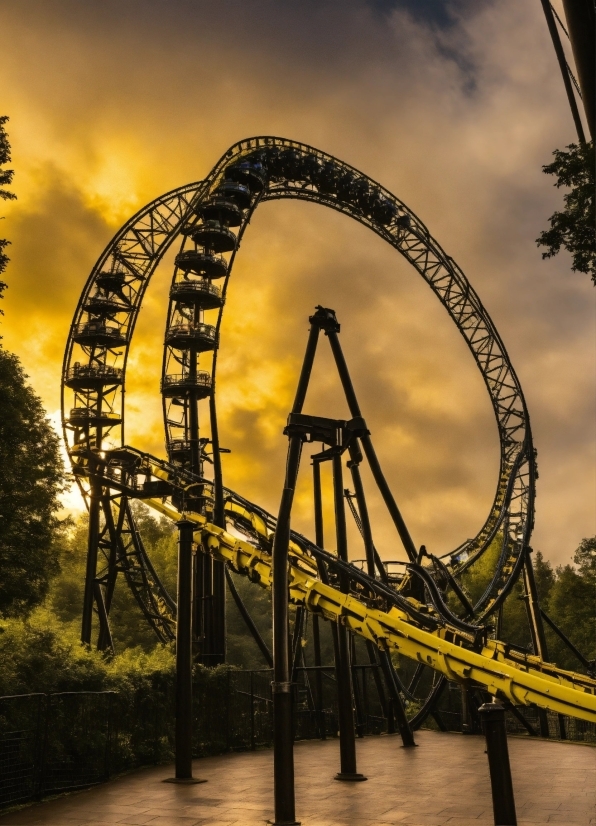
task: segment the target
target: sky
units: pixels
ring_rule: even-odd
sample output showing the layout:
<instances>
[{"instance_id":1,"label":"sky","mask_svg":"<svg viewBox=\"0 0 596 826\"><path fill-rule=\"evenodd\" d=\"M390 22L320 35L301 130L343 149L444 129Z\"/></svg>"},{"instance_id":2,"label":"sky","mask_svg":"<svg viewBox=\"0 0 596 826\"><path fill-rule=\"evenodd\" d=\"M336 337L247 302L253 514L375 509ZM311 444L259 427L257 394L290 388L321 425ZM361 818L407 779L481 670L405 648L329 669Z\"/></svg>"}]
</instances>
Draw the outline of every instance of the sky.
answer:
<instances>
[{"instance_id":1,"label":"sky","mask_svg":"<svg viewBox=\"0 0 596 826\"><path fill-rule=\"evenodd\" d=\"M61 360L78 297L96 259L120 226L141 206L169 189L202 178L231 144L250 135L275 135L309 143L359 168L404 200L463 269L497 326L522 385L530 413L540 473L533 545L556 564L568 562L582 537L596 534L595 293L588 276L571 272L567 252L544 262L535 241L563 197L541 170L553 151L574 141L573 126L540 2L449 0L242 0L214 3L201 0L4 0L2 15L3 76L0 109L8 115L17 201L2 204L2 235L12 241L0 333L5 347L17 353L53 421L58 421ZM335 309L342 326L341 339L373 441L415 542L443 554L475 534L487 516L497 479L498 445L494 416L480 376L462 338L426 284L393 249L350 219L310 203L270 202L257 209L235 264L223 325L218 378L219 411L226 483L275 513L279 504L287 443L282 431L292 400L308 331L308 317L318 303ZM173 252L158 270L148 290L131 349L127 383L127 443L165 456L158 383ZM316 415L347 416L326 343L322 341L305 410ZM403 558L378 497L370 492L376 542L385 558ZM313 534L306 458L296 503L296 526ZM352 557L362 556L351 528ZM328 519L327 545L334 546ZM74 493L65 503L76 509Z\"/></svg>"}]
</instances>

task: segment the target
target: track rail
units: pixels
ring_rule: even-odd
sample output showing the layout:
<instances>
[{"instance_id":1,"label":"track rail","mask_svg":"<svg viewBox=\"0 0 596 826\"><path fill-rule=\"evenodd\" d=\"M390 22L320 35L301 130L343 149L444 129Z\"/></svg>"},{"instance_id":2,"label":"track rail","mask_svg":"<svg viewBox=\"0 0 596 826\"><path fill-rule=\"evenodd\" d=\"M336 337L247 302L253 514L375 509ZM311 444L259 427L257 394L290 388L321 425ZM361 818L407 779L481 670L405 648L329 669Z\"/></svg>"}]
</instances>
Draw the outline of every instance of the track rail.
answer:
<instances>
[{"instance_id":1,"label":"track rail","mask_svg":"<svg viewBox=\"0 0 596 826\"><path fill-rule=\"evenodd\" d=\"M290 597L296 603L305 605L311 612L347 626L354 633L374 643L381 649L393 649L408 658L432 668L451 680L466 685L479 684L492 694L508 700L515 705L535 705L544 709L596 723L596 681L582 675L565 671L542 661L538 657L512 652L505 643L488 639L477 651L473 641L458 629L444 623L432 633L414 622L408 613L395 606L387 612L366 605L364 601L320 581L317 576L314 561L305 556L299 545L292 543L290 550L289 581ZM268 553L212 524L198 514L185 515L197 524L201 550L263 587L270 588L272 583L271 557ZM158 499L147 503L174 520L178 520L182 514Z\"/></svg>"},{"instance_id":2,"label":"track rail","mask_svg":"<svg viewBox=\"0 0 596 826\"><path fill-rule=\"evenodd\" d=\"M596 680L577 673L565 671L534 656L519 652L501 641L488 639L482 627L460 622L440 605L429 606L414 599L401 596L353 566L322 550L300 534L292 531L290 545L289 586L292 602L304 605L312 613L347 626L350 630L384 650L392 650L463 685L480 685L494 695L508 700L515 705L535 705L544 709L596 723ZM276 524L273 516L231 490L226 489L226 517L247 539L243 539L215 525L200 514L184 512L184 518L195 522L199 550L264 588L272 585L271 544ZM134 495L135 478L149 474L184 493L203 481L189 472L133 448L126 447L106 456L101 471L104 482ZM343 593L339 588L321 581L317 562L322 560L334 574L343 571L352 580L350 593ZM183 514L165 498L145 498L146 504L176 522ZM81 457L82 465L89 462L89 457Z\"/></svg>"}]
</instances>

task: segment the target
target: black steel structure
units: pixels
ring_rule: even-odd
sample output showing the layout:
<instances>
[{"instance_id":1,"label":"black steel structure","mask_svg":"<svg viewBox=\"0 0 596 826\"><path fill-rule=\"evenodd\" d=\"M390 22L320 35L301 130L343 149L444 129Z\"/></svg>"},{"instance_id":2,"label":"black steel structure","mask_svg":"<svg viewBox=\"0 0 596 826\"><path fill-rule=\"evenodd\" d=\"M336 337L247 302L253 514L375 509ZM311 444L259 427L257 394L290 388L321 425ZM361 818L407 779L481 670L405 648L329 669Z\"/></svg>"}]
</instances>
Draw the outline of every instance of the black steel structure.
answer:
<instances>
[{"instance_id":1,"label":"black steel structure","mask_svg":"<svg viewBox=\"0 0 596 826\"><path fill-rule=\"evenodd\" d=\"M587 142L580 113L580 107L584 110L592 141L595 133L596 81L596 13L594 0L563 0L564 15L567 25L566 27L549 0L541 0L543 10L561 73L570 109L580 144ZM570 42L577 73L576 78L567 60L560 33Z\"/></svg>"},{"instance_id":2,"label":"black steel structure","mask_svg":"<svg viewBox=\"0 0 596 826\"><path fill-rule=\"evenodd\" d=\"M124 444L124 393L127 356L141 302L152 272L177 234L184 233L183 248L177 257L168 316L162 387L167 450L170 461L201 476L209 443L199 435L197 401L207 397L210 415L214 506L221 522L222 481L215 401L215 375L220 323L231 270L242 235L259 202L283 197L308 200L339 210L373 230L400 252L429 284L464 337L483 376L495 412L501 443L501 466L493 505L478 535L451 552L446 564L456 578L477 560L500 531L503 537L503 551L492 581L474 609L477 618L488 616L500 605L522 569L532 529L535 465L529 420L521 388L498 333L475 291L454 261L442 249L423 224L399 199L352 167L311 147L277 138L254 138L237 144L220 160L207 180L182 188L153 202L130 220L106 249L87 282L73 320L64 360L62 405L65 435L76 473L93 511L106 513L108 500L119 512L111 533L109 515L94 542L106 563L98 572L90 566L88 578L100 584L107 617L115 572L121 570L158 637L171 640L174 606L146 556L127 503L122 497L93 489L86 464L76 460L81 451ZM221 212L221 223L211 218L214 203L235 204L237 211ZM211 372L196 369L199 353L209 354L212 363ZM232 246L229 214L241 221ZM87 598L84 640L90 641L88 629L92 600ZM137 495L147 498L160 492L152 482ZM214 577L210 584L221 598L224 577ZM217 314L214 324L201 320L209 309ZM204 491L196 490L197 508ZM407 540L410 561L415 551ZM224 279L221 289L213 282ZM112 551L115 536L119 547Z\"/></svg>"},{"instance_id":3,"label":"black steel structure","mask_svg":"<svg viewBox=\"0 0 596 826\"><path fill-rule=\"evenodd\" d=\"M541 669L547 653L529 546L533 526L536 464L529 417L521 387L497 330L469 281L416 215L396 196L351 166L312 147L282 138L254 137L231 146L204 180L172 191L141 210L116 234L93 269L75 312L64 358L62 396L64 433L75 474L89 508L89 539L81 637L84 643L111 648L110 607L118 578L124 579L159 640L172 641L176 633L176 604L159 580L135 523L130 500L142 499L178 520L181 533L179 594L185 595L177 634L184 675L179 685L180 709L189 707L188 655L191 630L195 659L210 666L225 662L225 600L228 586L274 677L276 824L294 824L292 740L292 686L301 655L306 609L314 613L315 689L310 695L321 697L319 621L330 616L288 586L288 569L295 566L348 605L353 596L371 610L398 611L417 627L477 653L493 635L503 603L517 579L523 578L537 668ZM500 440L500 468L493 503L477 535L439 559L415 543L381 469L339 342L339 324L332 310L321 308L311 317L311 330L295 400L288 422L289 451L285 482L278 519L224 486L216 401L216 371L222 317L234 261L252 215L261 202L286 198L310 201L339 211L369 228L408 260L441 302L468 345L491 398ZM167 459L157 459L125 445L125 387L129 348L145 290L160 260L176 238L181 237L170 292L161 380ZM413 732L430 713L440 722L437 706L449 678L464 682L464 704L469 706L476 683L419 654L413 673L394 668L387 645L367 635L368 662L390 730L399 730L404 746L414 746ZM364 779L356 767L354 737L361 726L359 684L353 653L353 614L345 608L332 623L342 759L338 780ZM350 422L302 415L302 409L320 331L329 341L351 416ZM269 575L253 566L266 557L273 572L274 648L272 657L241 601L228 571L230 565L258 581ZM404 548L404 561L383 562L376 549L359 467L366 460ZM291 531L292 499L304 443L321 442L324 449L313 456L314 541ZM320 472L324 460L333 467L336 551L324 550ZM493 574L480 598L473 603L461 578L497 542L500 550ZM230 525L245 538L256 554L247 569L216 550ZM345 531L346 501L362 536L365 561L350 561ZM188 738L181 727L180 777L189 776ZM209 536L200 534L193 554L190 521L209 527ZM292 642L289 637L289 599L298 603ZM506 655L525 663L525 654L505 648ZM447 592L454 595L459 610L447 606ZM355 492L344 488L347 469ZM194 590L191 629L188 600ZM475 713L487 695L477 694ZM326 736L319 708L320 734Z\"/></svg>"}]
</instances>

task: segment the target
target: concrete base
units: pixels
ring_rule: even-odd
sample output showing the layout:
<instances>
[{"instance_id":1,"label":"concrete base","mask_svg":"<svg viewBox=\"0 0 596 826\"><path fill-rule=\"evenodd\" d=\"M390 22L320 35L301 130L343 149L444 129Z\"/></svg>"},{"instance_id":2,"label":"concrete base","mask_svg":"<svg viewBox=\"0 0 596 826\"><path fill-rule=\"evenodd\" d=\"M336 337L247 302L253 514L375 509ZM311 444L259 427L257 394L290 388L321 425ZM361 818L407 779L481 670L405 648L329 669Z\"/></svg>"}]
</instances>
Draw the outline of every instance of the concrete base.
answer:
<instances>
[{"instance_id":1,"label":"concrete base","mask_svg":"<svg viewBox=\"0 0 596 826\"><path fill-rule=\"evenodd\" d=\"M193 778L180 778L173 777L165 779L161 781L165 783L170 783L186 785L191 785L204 783L208 782L207 779Z\"/></svg>"},{"instance_id":2,"label":"concrete base","mask_svg":"<svg viewBox=\"0 0 596 826\"><path fill-rule=\"evenodd\" d=\"M357 782L366 781L368 778L362 774L358 773L340 773L335 774L334 779L340 781L353 782Z\"/></svg>"},{"instance_id":3,"label":"concrete base","mask_svg":"<svg viewBox=\"0 0 596 826\"><path fill-rule=\"evenodd\" d=\"M265 822L270 826L301 826L301 822L299 821L288 822L286 821L280 822L269 820Z\"/></svg>"}]
</instances>

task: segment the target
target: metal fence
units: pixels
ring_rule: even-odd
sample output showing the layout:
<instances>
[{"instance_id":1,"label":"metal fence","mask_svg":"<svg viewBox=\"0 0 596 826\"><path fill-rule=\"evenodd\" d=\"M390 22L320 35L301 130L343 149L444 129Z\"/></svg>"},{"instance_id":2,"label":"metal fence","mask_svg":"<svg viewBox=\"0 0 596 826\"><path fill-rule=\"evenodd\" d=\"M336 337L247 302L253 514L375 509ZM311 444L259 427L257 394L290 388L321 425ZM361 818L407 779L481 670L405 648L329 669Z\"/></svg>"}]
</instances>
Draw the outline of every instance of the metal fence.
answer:
<instances>
[{"instance_id":1,"label":"metal fence","mask_svg":"<svg viewBox=\"0 0 596 826\"><path fill-rule=\"evenodd\" d=\"M157 674L139 688L117 692L73 692L0 697L0 807L15 805L45 796L101 783L112 774L146 764L166 762L174 757L174 690L172 674ZM272 746L273 736L271 670L248 671L220 668L199 670L194 679L194 736L193 753L197 757ZM336 684L333 668L299 670L294 687L295 739L309 739L338 736ZM354 670L355 719L358 735L378 735L395 730L388 698L380 699L374 669L362 665ZM423 726L450 731L462 731L462 688L450 683L434 713ZM596 725L579 720L548 714L550 737L596 743ZM540 729L537 709L526 708L507 713L508 730L513 734L528 734L528 726L537 733Z\"/></svg>"},{"instance_id":2,"label":"metal fence","mask_svg":"<svg viewBox=\"0 0 596 826\"><path fill-rule=\"evenodd\" d=\"M0 698L0 805L5 806L23 802L46 795L84 787L106 780L110 771L110 756L113 692L70 692L46 695L34 694Z\"/></svg>"},{"instance_id":3,"label":"metal fence","mask_svg":"<svg viewBox=\"0 0 596 826\"><path fill-rule=\"evenodd\" d=\"M468 699L468 718L464 721L462 694L462 687L455 683L448 683L437 706L436 714L429 716L422 727L456 732L481 733L480 720L477 709L482 702L490 701L490 696L480 691L472 692ZM544 719L548 727L548 736L552 739L596 744L596 724L575 718L557 714L553 712L543 712ZM541 728L540 712L537 707L506 707L506 731L511 735L540 736Z\"/></svg>"}]
</instances>

